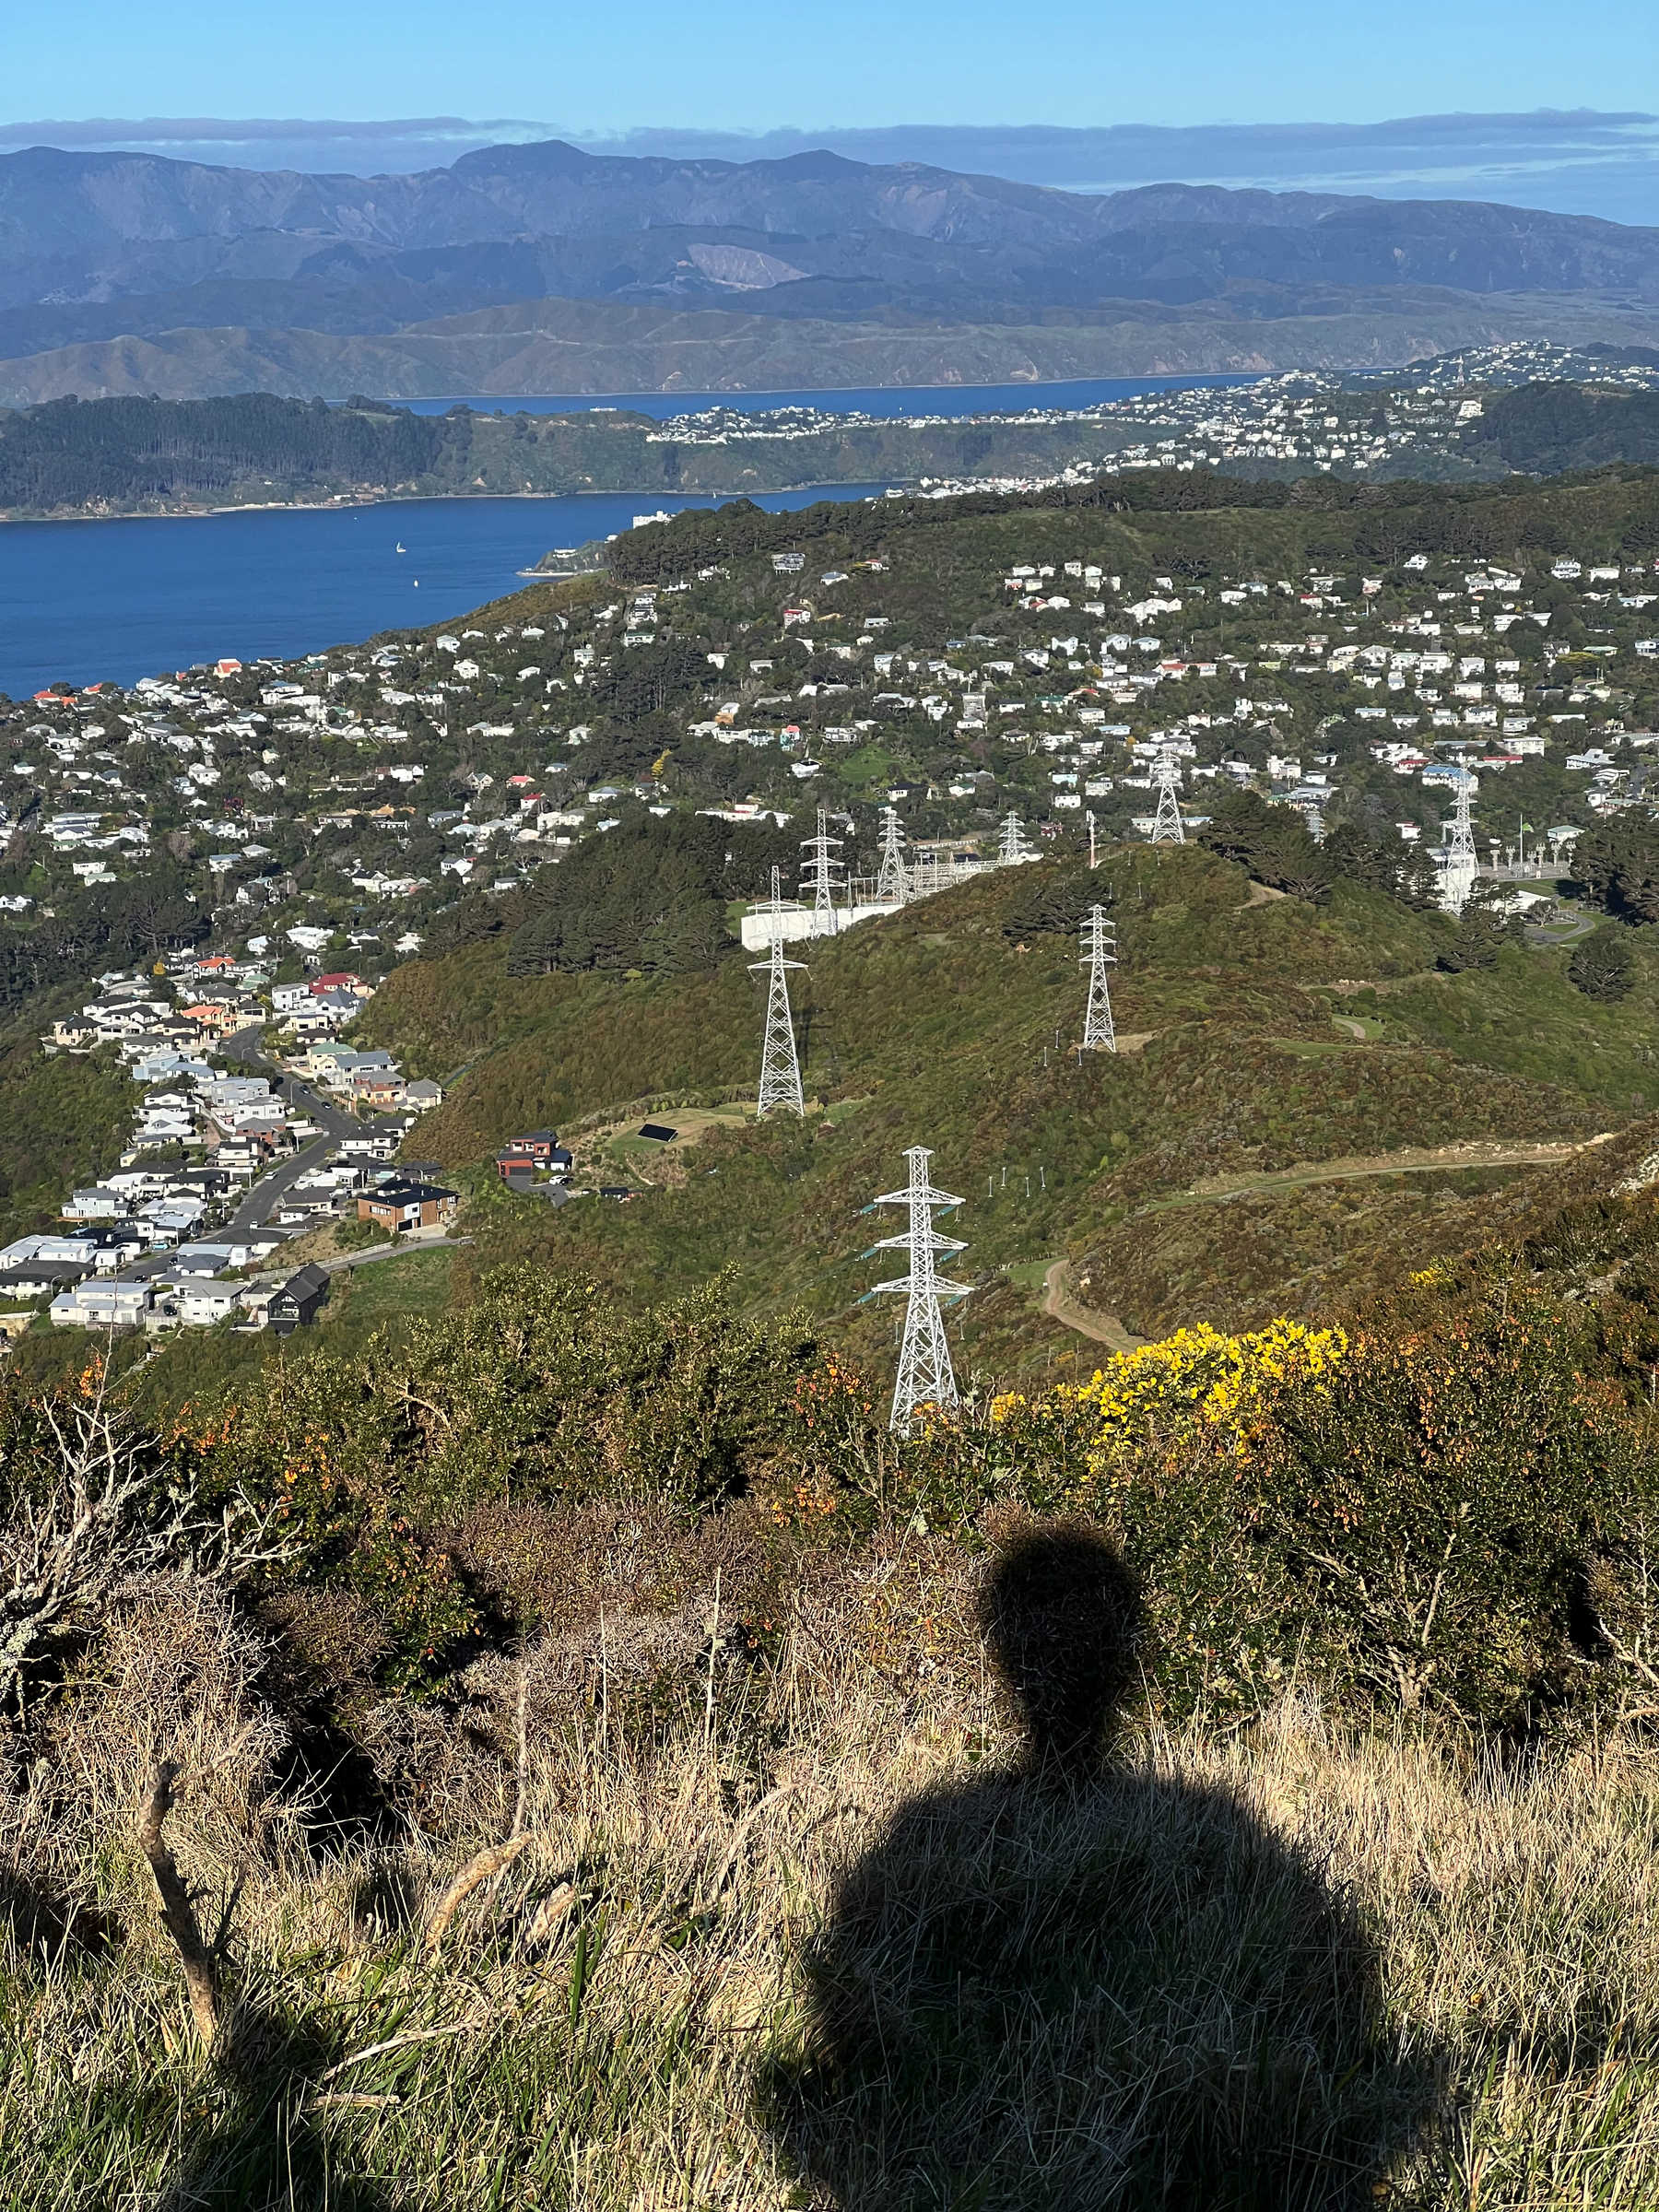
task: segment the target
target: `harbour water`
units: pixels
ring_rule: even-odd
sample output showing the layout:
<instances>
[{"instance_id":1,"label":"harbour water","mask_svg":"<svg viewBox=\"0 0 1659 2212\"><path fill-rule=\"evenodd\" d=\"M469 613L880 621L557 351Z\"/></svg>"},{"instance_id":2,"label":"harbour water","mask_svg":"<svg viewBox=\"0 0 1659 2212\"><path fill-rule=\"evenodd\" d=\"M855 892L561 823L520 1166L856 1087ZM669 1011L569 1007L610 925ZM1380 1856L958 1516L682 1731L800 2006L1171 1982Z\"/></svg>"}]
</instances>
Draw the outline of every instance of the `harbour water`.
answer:
<instances>
[{"instance_id":1,"label":"harbour water","mask_svg":"<svg viewBox=\"0 0 1659 2212\"><path fill-rule=\"evenodd\" d=\"M392 628L446 620L518 587L521 573L547 551L626 530L639 512L715 503L709 500L631 494L406 501L361 508L243 510L206 517L0 524L0 692L21 699L52 683L124 682L220 657L288 659ZM831 391L471 398L465 405L512 412L609 406L633 408L660 419L718 406L756 413L790 406L895 418L1088 407L1148 392L1242 384L1246 377L1202 377ZM761 495L758 503L777 512L830 496L821 488ZM420 413L444 412L455 399L412 402ZM862 496L882 486L847 486L837 496Z\"/></svg>"},{"instance_id":2,"label":"harbour water","mask_svg":"<svg viewBox=\"0 0 1659 2212\"><path fill-rule=\"evenodd\" d=\"M883 419L932 416L960 418L977 414L1081 409L1154 392L1235 387L1260 380L1237 374L994 384L746 392L523 396L477 395L400 402L418 414L441 414L460 404L480 412L531 413L622 408L662 420L719 407L756 414L788 407L810 407L831 413L859 413Z\"/></svg>"},{"instance_id":3,"label":"harbour water","mask_svg":"<svg viewBox=\"0 0 1659 2212\"><path fill-rule=\"evenodd\" d=\"M712 505L712 500L632 494L409 500L359 508L243 510L204 517L0 524L0 693L24 700L51 682L132 681L216 658L293 657L394 628L446 620L523 586L520 573L548 551L628 529L638 513ZM775 512L831 496L821 489L761 495L757 503ZM861 497L882 488L853 485L832 496Z\"/></svg>"}]
</instances>

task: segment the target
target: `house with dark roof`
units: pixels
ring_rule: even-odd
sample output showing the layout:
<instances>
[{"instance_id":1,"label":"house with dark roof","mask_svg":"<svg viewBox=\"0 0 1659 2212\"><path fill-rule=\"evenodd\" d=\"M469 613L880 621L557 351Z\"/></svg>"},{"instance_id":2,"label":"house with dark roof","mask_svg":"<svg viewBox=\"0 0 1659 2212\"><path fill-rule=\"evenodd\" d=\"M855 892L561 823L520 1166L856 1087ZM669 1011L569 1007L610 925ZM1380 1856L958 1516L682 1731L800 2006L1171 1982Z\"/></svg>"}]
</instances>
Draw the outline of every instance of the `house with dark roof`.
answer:
<instances>
[{"instance_id":1,"label":"house with dark roof","mask_svg":"<svg viewBox=\"0 0 1659 2212\"><path fill-rule=\"evenodd\" d=\"M436 1185L398 1180L390 1182L359 1196L358 1218L375 1221L396 1235L417 1230L442 1226L453 1220L458 1207L457 1194Z\"/></svg>"},{"instance_id":2,"label":"house with dark roof","mask_svg":"<svg viewBox=\"0 0 1659 2212\"><path fill-rule=\"evenodd\" d=\"M312 1324L322 1305L327 1300L331 1278L322 1267L307 1264L273 1292L267 1303L268 1324L277 1335L288 1335L296 1327Z\"/></svg>"},{"instance_id":3,"label":"house with dark roof","mask_svg":"<svg viewBox=\"0 0 1659 2212\"><path fill-rule=\"evenodd\" d=\"M571 1166L573 1156L558 1143L557 1133L547 1130L535 1130L512 1138L495 1156L496 1168L503 1182L522 1185L533 1172L539 1170L567 1170Z\"/></svg>"},{"instance_id":4,"label":"house with dark roof","mask_svg":"<svg viewBox=\"0 0 1659 2212\"><path fill-rule=\"evenodd\" d=\"M509 1139L497 1156L498 1161L519 1161L546 1166L550 1155L558 1147L557 1133L546 1128L524 1133Z\"/></svg>"}]
</instances>

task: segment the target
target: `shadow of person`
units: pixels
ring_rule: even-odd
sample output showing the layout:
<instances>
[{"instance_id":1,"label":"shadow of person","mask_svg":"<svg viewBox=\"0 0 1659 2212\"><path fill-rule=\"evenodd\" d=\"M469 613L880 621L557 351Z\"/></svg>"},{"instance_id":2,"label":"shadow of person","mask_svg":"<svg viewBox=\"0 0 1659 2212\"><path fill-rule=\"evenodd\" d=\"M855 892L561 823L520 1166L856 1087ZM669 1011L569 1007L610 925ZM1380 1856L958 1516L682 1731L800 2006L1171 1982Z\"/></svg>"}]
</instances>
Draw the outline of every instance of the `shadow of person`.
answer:
<instances>
[{"instance_id":1,"label":"shadow of person","mask_svg":"<svg viewBox=\"0 0 1659 2212\"><path fill-rule=\"evenodd\" d=\"M230 2041L212 2061L202 2064L188 2094L181 2099L176 2079L105 2088L93 2103L112 2132L131 2137L139 2160L165 2144L165 2170L147 2201L158 2212L389 2212L397 2200L359 2159L349 2096L336 2118L313 2088L331 2056L327 2045L310 2025L254 2004L243 2004L233 2016Z\"/></svg>"},{"instance_id":2,"label":"shadow of person","mask_svg":"<svg viewBox=\"0 0 1659 2212\"><path fill-rule=\"evenodd\" d=\"M1077 2212L1149 2206L1317 2212L1369 2202L1382 2155L1413 2123L1418 2083L1391 2058L1379 2029L1374 1961L1348 1905L1225 1788L1182 1779L1113 1750L1117 1715L1136 1676L1142 1613L1133 1580L1112 1547L1086 1526L1034 1527L1005 1549L984 1589L981 1619L1003 1688L1024 1719L1024 1757L1015 1770L911 1802L840 1882L826 1925L803 1959L809 2004L801 2058L771 2081L773 2124L806 2187L796 2201L857 2212L973 2206L976 2212Z\"/></svg>"}]
</instances>

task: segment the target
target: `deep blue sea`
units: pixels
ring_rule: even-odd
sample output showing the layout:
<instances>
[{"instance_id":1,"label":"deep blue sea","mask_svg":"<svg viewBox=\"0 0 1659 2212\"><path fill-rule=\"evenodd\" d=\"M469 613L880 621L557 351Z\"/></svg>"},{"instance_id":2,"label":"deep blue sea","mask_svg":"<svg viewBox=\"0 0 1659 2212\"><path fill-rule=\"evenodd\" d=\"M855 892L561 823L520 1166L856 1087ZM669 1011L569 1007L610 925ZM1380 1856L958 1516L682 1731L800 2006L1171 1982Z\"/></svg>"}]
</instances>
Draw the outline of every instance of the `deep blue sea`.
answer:
<instances>
[{"instance_id":1,"label":"deep blue sea","mask_svg":"<svg viewBox=\"0 0 1659 2212\"><path fill-rule=\"evenodd\" d=\"M636 515L716 502L634 493L400 501L352 509L241 511L202 517L0 524L0 692L25 699L52 682L132 681L217 658L293 657L394 628L448 619L522 586L519 573L546 553L629 528ZM760 495L757 503L773 511L803 506L829 495L818 489ZM839 487L835 496L862 497L881 486Z\"/></svg>"},{"instance_id":2,"label":"deep blue sea","mask_svg":"<svg viewBox=\"0 0 1659 2212\"><path fill-rule=\"evenodd\" d=\"M207 517L0 524L0 692L21 699L53 682L131 681L220 657L288 659L392 628L450 619L511 590L543 553L629 528L637 513L716 502L639 493L395 502L357 509L242 511ZM607 406L633 407L660 418L713 405L759 411L794 405L894 417L1092 406L1149 391L1241 383L1249 379L1212 377L966 387L472 399L479 410L540 411ZM761 495L759 503L773 511L803 506L827 495L822 489ZM442 412L453 399L413 403L420 412ZM839 496L862 496L883 487L848 486Z\"/></svg>"}]
</instances>

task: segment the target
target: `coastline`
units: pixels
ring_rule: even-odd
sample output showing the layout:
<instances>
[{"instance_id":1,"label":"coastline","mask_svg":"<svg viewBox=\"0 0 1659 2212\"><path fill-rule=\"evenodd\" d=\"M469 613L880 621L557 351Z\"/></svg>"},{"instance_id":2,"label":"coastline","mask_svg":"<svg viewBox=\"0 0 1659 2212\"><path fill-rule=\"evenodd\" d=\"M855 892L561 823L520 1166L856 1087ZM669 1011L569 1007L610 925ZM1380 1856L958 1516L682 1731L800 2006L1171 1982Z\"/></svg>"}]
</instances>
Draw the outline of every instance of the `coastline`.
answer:
<instances>
[{"instance_id":1,"label":"coastline","mask_svg":"<svg viewBox=\"0 0 1659 2212\"><path fill-rule=\"evenodd\" d=\"M554 503L579 498L630 498L641 500L682 500L689 503L793 495L798 492L821 491L827 496L853 488L840 482L806 482L788 485L677 493L659 487L587 486L560 491L518 492L473 488L454 492L417 492L317 500L249 501L207 508L136 509L94 514L83 512L0 512L0 527L50 524L99 524L128 521L206 520L254 512L343 512L391 505L511 500L525 503ZM921 480L896 476L892 480L897 486Z\"/></svg>"}]
</instances>

